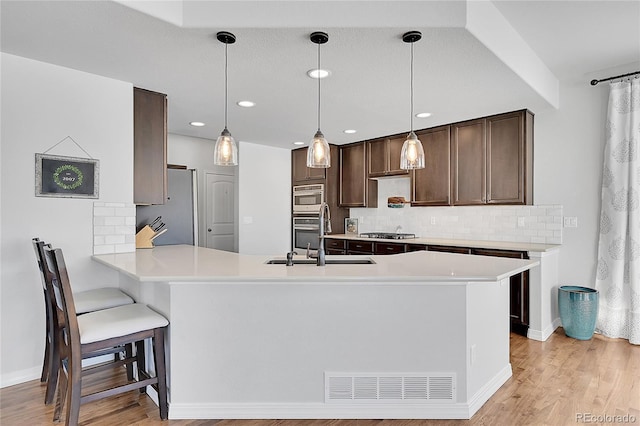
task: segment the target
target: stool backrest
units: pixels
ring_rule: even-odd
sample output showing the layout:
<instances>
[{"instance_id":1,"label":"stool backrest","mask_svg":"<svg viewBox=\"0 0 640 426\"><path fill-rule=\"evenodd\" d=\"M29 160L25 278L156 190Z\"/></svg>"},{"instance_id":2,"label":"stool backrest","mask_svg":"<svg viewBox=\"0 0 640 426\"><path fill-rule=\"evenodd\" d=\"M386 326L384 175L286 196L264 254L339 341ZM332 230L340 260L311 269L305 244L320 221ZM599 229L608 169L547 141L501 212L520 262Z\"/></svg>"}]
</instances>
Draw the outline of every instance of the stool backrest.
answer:
<instances>
[{"instance_id":1,"label":"stool backrest","mask_svg":"<svg viewBox=\"0 0 640 426\"><path fill-rule=\"evenodd\" d=\"M66 344L71 346L71 351L80 354L80 337L73 296L64 257L61 249L46 247L44 250L46 268L52 275L51 286L53 290L54 306L57 311L57 314L64 318L65 332L67 339ZM64 346L64 342L60 344Z\"/></svg>"},{"instance_id":2,"label":"stool backrest","mask_svg":"<svg viewBox=\"0 0 640 426\"><path fill-rule=\"evenodd\" d=\"M32 243L36 257L37 262L40 273L43 289L46 295L47 291L47 282L50 281L51 274L46 267L44 263L44 252L45 242L40 240L39 238L33 238ZM49 247L51 245L46 245Z\"/></svg>"}]
</instances>

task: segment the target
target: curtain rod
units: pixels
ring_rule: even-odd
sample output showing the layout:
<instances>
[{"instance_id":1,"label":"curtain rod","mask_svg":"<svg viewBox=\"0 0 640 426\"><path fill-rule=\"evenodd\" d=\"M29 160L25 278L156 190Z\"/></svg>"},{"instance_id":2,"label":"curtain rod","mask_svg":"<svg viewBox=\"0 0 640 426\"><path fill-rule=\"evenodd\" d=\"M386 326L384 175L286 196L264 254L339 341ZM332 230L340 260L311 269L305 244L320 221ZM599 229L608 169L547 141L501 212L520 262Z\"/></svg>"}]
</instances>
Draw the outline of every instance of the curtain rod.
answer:
<instances>
[{"instance_id":1,"label":"curtain rod","mask_svg":"<svg viewBox=\"0 0 640 426\"><path fill-rule=\"evenodd\" d=\"M610 77L603 79L600 80L596 79L591 80L590 85L594 86L601 82L613 80L620 78L636 75L640 74L640 70L630 73L616 76Z\"/></svg>"}]
</instances>

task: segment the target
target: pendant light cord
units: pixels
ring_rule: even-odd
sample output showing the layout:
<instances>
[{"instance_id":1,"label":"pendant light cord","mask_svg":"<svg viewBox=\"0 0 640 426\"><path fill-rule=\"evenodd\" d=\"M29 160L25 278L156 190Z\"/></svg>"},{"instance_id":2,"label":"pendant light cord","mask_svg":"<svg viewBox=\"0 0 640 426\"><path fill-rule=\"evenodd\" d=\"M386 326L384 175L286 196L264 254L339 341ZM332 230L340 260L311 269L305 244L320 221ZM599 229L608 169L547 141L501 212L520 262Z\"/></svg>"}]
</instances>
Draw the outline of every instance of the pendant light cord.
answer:
<instances>
[{"instance_id":1,"label":"pendant light cord","mask_svg":"<svg viewBox=\"0 0 640 426\"><path fill-rule=\"evenodd\" d=\"M227 129L227 124L228 92L228 43L225 43L225 115L224 119L225 129Z\"/></svg>"},{"instance_id":2,"label":"pendant light cord","mask_svg":"<svg viewBox=\"0 0 640 426\"><path fill-rule=\"evenodd\" d=\"M321 88L320 67L320 43L318 43L318 52L317 56L318 58L317 62L318 82L318 131L320 131L320 120L321 98Z\"/></svg>"},{"instance_id":3,"label":"pendant light cord","mask_svg":"<svg viewBox=\"0 0 640 426\"><path fill-rule=\"evenodd\" d=\"M410 97L410 131L413 132L413 111L414 107L413 102L414 104L413 95L413 64L414 60L413 56L414 52L413 43L414 42L410 43L411 47L410 66L410 92L411 90Z\"/></svg>"}]
</instances>

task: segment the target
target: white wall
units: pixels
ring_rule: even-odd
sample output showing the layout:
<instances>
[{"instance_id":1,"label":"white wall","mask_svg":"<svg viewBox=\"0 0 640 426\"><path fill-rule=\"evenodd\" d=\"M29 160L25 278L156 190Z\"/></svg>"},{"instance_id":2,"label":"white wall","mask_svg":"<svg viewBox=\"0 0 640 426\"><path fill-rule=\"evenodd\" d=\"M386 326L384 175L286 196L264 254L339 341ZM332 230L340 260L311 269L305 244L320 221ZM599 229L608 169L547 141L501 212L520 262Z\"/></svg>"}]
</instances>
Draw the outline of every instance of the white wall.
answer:
<instances>
[{"instance_id":1,"label":"white wall","mask_svg":"<svg viewBox=\"0 0 640 426\"><path fill-rule=\"evenodd\" d=\"M283 255L291 249L291 227L290 223L291 211L291 151L286 149L268 147L249 143L241 142L239 149L242 154L239 167L239 184L242 189L239 200L239 252L245 254L278 254Z\"/></svg>"},{"instance_id":2,"label":"white wall","mask_svg":"<svg viewBox=\"0 0 640 426\"><path fill-rule=\"evenodd\" d=\"M537 204L562 204L564 216L577 216L578 228L563 228L563 244L560 252L559 269L559 283L595 287L601 191L601 183L606 114L608 99L608 84L591 87L586 79L578 83L561 83L561 109L536 112L535 116L534 141L534 199Z\"/></svg>"},{"instance_id":3,"label":"white wall","mask_svg":"<svg viewBox=\"0 0 640 426\"><path fill-rule=\"evenodd\" d=\"M39 377L44 347L44 312L42 288L30 239L36 236L63 249L74 287L79 290L101 286L117 285L117 274L91 261L94 199L51 198L35 197L35 153L43 153L67 136L71 137L93 157L100 161L100 201L133 202L133 105L131 84L2 53L1 84L1 202L0 227L2 238L0 243L1 333L0 385L4 386ZM48 153L59 155L87 157L72 141L65 141Z\"/></svg>"}]
</instances>

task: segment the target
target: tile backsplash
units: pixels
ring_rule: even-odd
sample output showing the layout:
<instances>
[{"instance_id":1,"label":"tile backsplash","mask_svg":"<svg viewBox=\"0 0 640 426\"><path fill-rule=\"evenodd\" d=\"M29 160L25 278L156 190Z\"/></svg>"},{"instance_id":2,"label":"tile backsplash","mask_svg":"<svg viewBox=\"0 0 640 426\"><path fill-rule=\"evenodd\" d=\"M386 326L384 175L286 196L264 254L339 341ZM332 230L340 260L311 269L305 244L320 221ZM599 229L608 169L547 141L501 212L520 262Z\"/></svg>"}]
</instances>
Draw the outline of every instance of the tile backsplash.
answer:
<instances>
[{"instance_id":1,"label":"tile backsplash","mask_svg":"<svg viewBox=\"0 0 640 426\"><path fill-rule=\"evenodd\" d=\"M135 238L136 230L136 208L134 204L110 202L94 202L93 237L93 254L101 254L135 252L136 248Z\"/></svg>"},{"instance_id":2,"label":"tile backsplash","mask_svg":"<svg viewBox=\"0 0 640 426\"><path fill-rule=\"evenodd\" d=\"M350 217L359 219L358 232L396 232L399 226L399 232L412 233L419 237L430 238L463 239L551 244L562 244L562 224L563 216L562 205L520 205L440 207L412 207L408 204L403 208L387 208L387 198L393 196L402 196L410 200L410 178L381 178L378 183L378 208L350 208Z\"/></svg>"}]
</instances>

